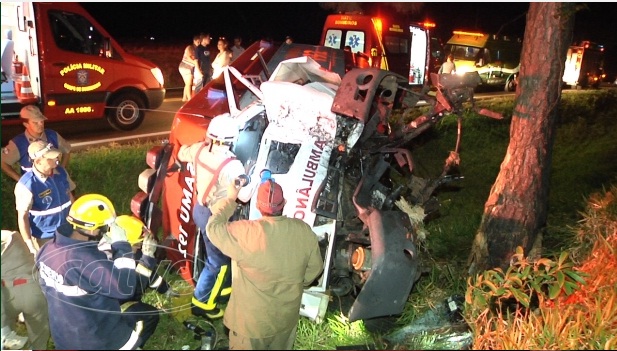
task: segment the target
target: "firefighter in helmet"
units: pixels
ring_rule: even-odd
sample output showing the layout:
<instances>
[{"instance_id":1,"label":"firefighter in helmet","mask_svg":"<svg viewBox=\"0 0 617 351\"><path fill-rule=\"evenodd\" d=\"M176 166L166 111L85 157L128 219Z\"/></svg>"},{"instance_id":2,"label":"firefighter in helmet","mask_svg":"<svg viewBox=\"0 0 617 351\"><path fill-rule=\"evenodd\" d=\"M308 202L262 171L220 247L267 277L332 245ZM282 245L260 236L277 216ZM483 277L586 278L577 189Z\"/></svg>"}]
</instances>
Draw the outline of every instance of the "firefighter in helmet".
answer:
<instances>
[{"instance_id":1,"label":"firefighter in helmet","mask_svg":"<svg viewBox=\"0 0 617 351\"><path fill-rule=\"evenodd\" d=\"M235 156L231 149L239 134L239 126L235 119L227 113L214 117L210 122L206 135L206 140L190 145L183 145L179 150L177 158L182 162L192 162L195 169L197 196L193 211L193 218L206 248L206 261L203 269L199 275L192 298L192 311L193 315L214 319L221 318L224 312L220 304L227 301L231 292L231 274L230 259L211 243L206 234L206 225L211 215L210 207L220 200L226 197L227 187L245 174L244 166ZM258 182L242 188L238 197L241 202L248 202Z\"/></svg>"},{"instance_id":2,"label":"firefighter in helmet","mask_svg":"<svg viewBox=\"0 0 617 351\"><path fill-rule=\"evenodd\" d=\"M143 321L143 329L140 336L147 340L155 331L159 321L159 309L141 300L144 294L149 288L155 289L159 293L164 293L171 292L168 285L162 276L157 273L158 262L155 256L157 246L157 242L153 235L140 219L131 215L122 215L117 217L115 222L125 230L128 242L131 245L136 263L136 280L137 286L135 292L132 296L124 298L120 300L122 311L133 324ZM110 260L112 256L111 246L105 237L99 243L99 249L105 252Z\"/></svg>"},{"instance_id":3,"label":"firefighter in helmet","mask_svg":"<svg viewBox=\"0 0 617 351\"><path fill-rule=\"evenodd\" d=\"M146 340L140 336L143 323L135 324L121 313L120 300L134 295L136 286L136 266L126 232L116 221L116 213L113 205L107 197L99 194L88 194L80 197L71 205L67 219L67 223L58 227L53 240L48 242L41 248L36 257L36 263L40 276L39 283L48 303L48 314L55 317L49 320L52 338L57 349L132 349L143 346ZM111 246L112 256L111 261L97 246L98 242L104 234ZM67 323L79 323L67 327Z\"/></svg>"}]
</instances>

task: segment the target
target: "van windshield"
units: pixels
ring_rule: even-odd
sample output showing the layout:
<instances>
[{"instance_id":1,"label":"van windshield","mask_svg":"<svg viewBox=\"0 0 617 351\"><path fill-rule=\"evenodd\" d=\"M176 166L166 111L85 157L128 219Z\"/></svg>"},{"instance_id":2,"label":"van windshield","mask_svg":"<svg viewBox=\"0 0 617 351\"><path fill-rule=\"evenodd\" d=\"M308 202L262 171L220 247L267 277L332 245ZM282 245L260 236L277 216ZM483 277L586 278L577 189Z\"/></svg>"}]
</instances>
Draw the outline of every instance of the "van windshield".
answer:
<instances>
[{"instance_id":1,"label":"van windshield","mask_svg":"<svg viewBox=\"0 0 617 351\"><path fill-rule=\"evenodd\" d=\"M475 61L479 54L481 49L476 47L457 45L447 44L445 48L445 52L453 54L454 58L460 60Z\"/></svg>"}]
</instances>

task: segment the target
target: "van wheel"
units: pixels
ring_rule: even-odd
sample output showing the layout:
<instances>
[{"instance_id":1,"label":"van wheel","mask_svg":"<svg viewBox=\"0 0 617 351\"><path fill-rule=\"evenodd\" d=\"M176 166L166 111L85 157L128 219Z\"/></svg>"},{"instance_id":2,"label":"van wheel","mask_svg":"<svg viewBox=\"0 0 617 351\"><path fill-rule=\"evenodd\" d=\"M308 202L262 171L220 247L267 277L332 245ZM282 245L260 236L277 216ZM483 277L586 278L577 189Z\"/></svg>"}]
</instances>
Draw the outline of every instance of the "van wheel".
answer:
<instances>
[{"instance_id":1,"label":"van wheel","mask_svg":"<svg viewBox=\"0 0 617 351\"><path fill-rule=\"evenodd\" d=\"M507 79L504 89L505 92L512 92L516 90L517 83L516 76L512 75Z\"/></svg>"},{"instance_id":2,"label":"van wheel","mask_svg":"<svg viewBox=\"0 0 617 351\"><path fill-rule=\"evenodd\" d=\"M144 111L145 105L142 98L140 98L137 94L131 93L126 93L120 95L113 99L107 110L107 120L114 129L122 131L128 131L133 130L139 127L143 121L144 117Z\"/></svg>"}]
</instances>

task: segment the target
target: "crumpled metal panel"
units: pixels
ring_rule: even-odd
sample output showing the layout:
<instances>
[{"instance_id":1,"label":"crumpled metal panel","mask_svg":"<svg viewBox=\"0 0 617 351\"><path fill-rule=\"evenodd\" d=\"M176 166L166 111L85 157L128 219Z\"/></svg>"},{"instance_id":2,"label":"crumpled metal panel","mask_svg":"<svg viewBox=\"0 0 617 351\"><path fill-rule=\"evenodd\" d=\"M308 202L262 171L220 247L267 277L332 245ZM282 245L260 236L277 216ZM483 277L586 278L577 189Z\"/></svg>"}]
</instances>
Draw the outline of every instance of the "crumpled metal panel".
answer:
<instances>
[{"instance_id":1,"label":"crumpled metal panel","mask_svg":"<svg viewBox=\"0 0 617 351\"><path fill-rule=\"evenodd\" d=\"M335 113L349 117L354 117L366 123L370 117L370 113L374 99L378 95L380 104L389 104L393 103L400 82L405 82L406 78L388 71L382 70L375 68L366 68L364 69L355 69L348 72L344 76L335 96L331 111Z\"/></svg>"},{"instance_id":2,"label":"crumpled metal panel","mask_svg":"<svg viewBox=\"0 0 617 351\"><path fill-rule=\"evenodd\" d=\"M418 265L417 250L411 239L408 239L408 231L404 224L404 218L405 214L399 211L380 211L373 208L362 221L368 226L371 242L371 249L372 267L370 275L351 308L349 314L350 322L378 317L401 314L403 310L410 292L416 280L418 273Z\"/></svg>"}]
</instances>

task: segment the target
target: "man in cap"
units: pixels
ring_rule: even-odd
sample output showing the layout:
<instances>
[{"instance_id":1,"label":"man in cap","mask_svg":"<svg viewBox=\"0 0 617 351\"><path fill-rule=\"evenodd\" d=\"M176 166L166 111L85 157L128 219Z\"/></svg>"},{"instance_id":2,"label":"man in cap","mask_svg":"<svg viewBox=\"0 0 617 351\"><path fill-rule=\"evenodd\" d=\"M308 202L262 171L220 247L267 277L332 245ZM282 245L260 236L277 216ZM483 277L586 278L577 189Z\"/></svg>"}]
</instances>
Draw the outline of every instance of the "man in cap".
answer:
<instances>
[{"instance_id":1,"label":"man in cap","mask_svg":"<svg viewBox=\"0 0 617 351\"><path fill-rule=\"evenodd\" d=\"M28 147L32 142L40 140L51 143L57 149L61 151L62 155L60 160L63 167L66 168L70 157L71 145L59 134L55 131L44 128L46 118L37 106L33 105L27 105L21 109L20 113L25 129L24 133L18 135L8 142L7 146L2 149L1 163L2 171L7 175L16 181L27 171L32 167L32 161L28 156ZM21 170L19 173L12 167L19 162Z\"/></svg>"},{"instance_id":2,"label":"man in cap","mask_svg":"<svg viewBox=\"0 0 617 351\"><path fill-rule=\"evenodd\" d=\"M230 298L224 318L224 324L229 330L229 350L292 350L294 344L303 289L311 285L322 273L323 263L317 237L308 224L299 219L283 216L283 210L286 202L281 186L272 179L266 179L259 186L257 196L257 208L263 216L259 219L228 222L235 209L238 190L233 184L227 189L227 196L212 207L212 215L208 223L206 232L211 241L224 253L232 258L232 283L233 293Z\"/></svg>"},{"instance_id":3,"label":"man in cap","mask_svg":"<svg viewBox=\"0 0 617 351\"><path fill-rule=\"evenodd\" d=\"M66 217L73 199L72 191L75 189L75 185L64 168L59 165L59 157L62 153L50 143L39 140L30 144L27 150L29 156L33 161L32 168L19 178L14 190L19 230L31 253L35 254L44 243L53 237L56 230L60 225L66 223Z\"/></svg>"}]
</instances>

